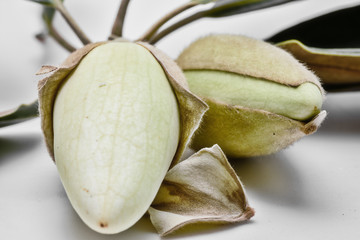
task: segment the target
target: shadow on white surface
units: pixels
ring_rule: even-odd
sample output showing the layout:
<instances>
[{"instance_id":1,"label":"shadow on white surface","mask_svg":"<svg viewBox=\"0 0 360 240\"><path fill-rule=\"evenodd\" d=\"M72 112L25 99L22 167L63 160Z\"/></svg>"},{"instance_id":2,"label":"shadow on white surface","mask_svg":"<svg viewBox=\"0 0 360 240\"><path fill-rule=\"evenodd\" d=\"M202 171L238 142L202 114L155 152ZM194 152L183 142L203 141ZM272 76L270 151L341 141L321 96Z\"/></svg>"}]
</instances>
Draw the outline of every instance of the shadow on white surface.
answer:
<instances>
[{"instance_id":1,"label":"shadow on white surface","mask_svg":"<svg viewBox=\"0 0 360 240\"><path fill-rule=\"evenodd\" d=\"M159 237L155 230L150 221L149 216L145 215L133 226L129 229L125 231L118 234L106 235L98 233L89 228L80 218L76 213L68 201L68 203L65 209L67 210L63 212L63 218L59 227L61 229L68 232L68 237L72 239L80 239L95 240L104 239L108 240L123 239L141 239L142 236L148 238L150 233L155 240Z\"/></svg>"},{"instance_id":2,"label":"shadow on white surface","mask_svg":"<svg viewBox=\"0 0 360 240\"><path fill-rule=\"evenodd\" d=\"M42 140L42 136L38 134L17 134L15 135L0 135L0 166L8 161L17 161L14 159L17 159L22 155L26 154L27 152L32 150L40 144Z\"/></svg>"},{"instance_id":3,"label":"shadow on white surface","mask_svg":"<svg viewBox=\"0 0 360 240\"><path fill-rule=\"evenodd\" d=\"M256 194L258 198L275 205L279 205L293 207L300 207L305 205L306 203L302 196L303 196L302 189L302 181L298 174L296 169L292 166L286 154L282 152L272 155L260 157L237 159L230 159L229 161L245 186L245 189L249 191L249 193Z\"/></svg>"},{"instance_id":4,"label":"shadow on white surface","mask_svg":"<svg viewBox=\"0 0 360 240\"><path fill-rule=\"evenodd\" d=\"M317 134L326 134L353 135L360 136L360 92L352 92L350 93L335 93L329 94L324 104L324 109L328 110L328 116L319 130Z\"/></svg>"},{"instance_id":5,"label":"shadow on white surface","mask_svg":"<svg viewBox=\"0 0 360 240\"><path fill-rule=\"evenodd\" d=\"M189 237L197 237L200 239L203 237L205 240L208 235L206 234L218 234L220 235L232 230L236 228L240 228L246 225L252 224L255 223L251 220L243 222L230 224L226 224L204 223L199 223L186 226L176 231L172 234L166 236L166 239L185 239Z\"/></svg>"}]
</instances>

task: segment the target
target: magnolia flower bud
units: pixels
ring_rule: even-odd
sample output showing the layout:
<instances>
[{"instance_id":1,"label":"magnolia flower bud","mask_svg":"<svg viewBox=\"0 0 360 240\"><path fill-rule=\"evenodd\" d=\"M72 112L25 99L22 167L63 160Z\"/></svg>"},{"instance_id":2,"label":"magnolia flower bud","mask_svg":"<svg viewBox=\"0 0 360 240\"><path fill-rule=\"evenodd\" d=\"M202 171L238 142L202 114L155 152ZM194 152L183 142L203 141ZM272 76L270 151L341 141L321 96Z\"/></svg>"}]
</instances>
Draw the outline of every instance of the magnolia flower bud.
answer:
<instances>
[{"instance_id":1,"label":"magnolia flower bud","mask_svg":"<svg viewBox=\"0 0 360 240\"><path fill-rule=\"evenodd\" d=\"M40 73L54 72L39 83L39 97L42 126L49 151L55 162L70 202L83 221L91 228L102 233L117 233L130 227L146 212L155 197L169 167L180 158L207 107L203 102L188 91L184 76L176 64L153 47L144 43L116 42L90 44L71 55L60 68L45 66Z\"/></svg>"},{"instance_id":2,"label":"magnolia flower bud","mask_svg":"<svg viewBox=\"0 0 360 240\"><path fill-rule=\"evenodd\" d=\"M228 156L241 157L270 154L284 148L304 136L315 132L326 115L325 111L321 112L321 108L324 97L324 91L317 77L289 54L283 50L262 41L241 36L217 35L203 38L190 45L179 57L177 61L179 65L184 71L191 91L199 96L209 104L210 110L206 113L203 121L195 136L192 147L197 149L218 144Z\"/></svg>"}]
</instances>

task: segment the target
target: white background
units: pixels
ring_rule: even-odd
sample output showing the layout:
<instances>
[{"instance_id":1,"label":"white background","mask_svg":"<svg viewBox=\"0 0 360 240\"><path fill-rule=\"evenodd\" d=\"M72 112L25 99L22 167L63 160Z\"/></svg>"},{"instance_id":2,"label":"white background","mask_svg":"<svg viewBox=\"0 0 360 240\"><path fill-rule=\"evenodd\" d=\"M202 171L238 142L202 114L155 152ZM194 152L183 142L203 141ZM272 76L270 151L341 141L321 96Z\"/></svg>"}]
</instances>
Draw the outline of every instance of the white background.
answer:
<instances>
[{"instance_id":1,"label":"white background","mask_svg":"<svg viewBox=\"0 0 360 240\"><path fill-rule=\"evenodd\" d=\"M245 185L251 206L255 208L256 214L253 219L245 224L241 224L204 228L185 232L172 236L177 239L329 239L360 239L360 136L360 92L328 94L324 107L330 115L316 134L306 137L287 149L271 156L233 160L232 164ZM39 126L39 120L35 119L25 123L0 129L0 239L50 239L54 240L61 239L159 239L148 218L144 217L132 228L122 233L114 235L102 235L93 231L83 224L70 205L62 186L55 166L48 156L42 138ZM33 36L44 29L40 19L41 7L28 1L14 0L0 0L0 112L16 106L21 103L28 103L36 98L36 85L39 78L33 74L44 64L60 64L68 54L50 39L44 44L39 43ZM264 38L287 26L321 13L360 2L353 0L307 0L279 7L238 16L219 19L204 19L185 27L161 41L157 46L173 58L177 57L181 50L195 39L210 33L224 33L243 34L258 38ZM99 1L91 0L66 0L66 5L73 16L93 41L106 40L119 4L116 0ZM187 1L171 0L133 0L129 8L125 29L125 36L130 39L136 39L157 19L171 9ZM62 19L57 17L55 23L59 30L77 46L81 46Z\"/></svg>"}]
</instances>

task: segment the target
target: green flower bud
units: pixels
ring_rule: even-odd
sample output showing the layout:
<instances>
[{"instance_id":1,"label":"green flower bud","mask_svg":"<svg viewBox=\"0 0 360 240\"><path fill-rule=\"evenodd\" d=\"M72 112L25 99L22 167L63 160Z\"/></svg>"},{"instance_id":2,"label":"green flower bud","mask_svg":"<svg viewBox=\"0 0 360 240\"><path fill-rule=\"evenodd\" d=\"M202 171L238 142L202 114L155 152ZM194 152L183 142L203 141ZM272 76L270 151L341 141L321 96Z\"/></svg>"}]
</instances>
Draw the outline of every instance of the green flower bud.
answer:
<instances>
[{"instance_id":1,"label":"green flower bud","mask_svg":"<svg viewBox=\"0 0 360 240\"><path fill-rule=\"evenodd\" d=\"M325 111L321 112L322 103L324 98L324 91L317 77L288 53L279 48L259 40L241 36L221 35L216 35L203 38L190 45L179 57L177 61L185 73L190 89L208 103L210 110L206 113L203 121L194 138L192 147L198 149L218 144L227 155L234 157L244 157L270 154L284 148L304 136L315 132L326 115Z\"/></svg>"}]
</instances>

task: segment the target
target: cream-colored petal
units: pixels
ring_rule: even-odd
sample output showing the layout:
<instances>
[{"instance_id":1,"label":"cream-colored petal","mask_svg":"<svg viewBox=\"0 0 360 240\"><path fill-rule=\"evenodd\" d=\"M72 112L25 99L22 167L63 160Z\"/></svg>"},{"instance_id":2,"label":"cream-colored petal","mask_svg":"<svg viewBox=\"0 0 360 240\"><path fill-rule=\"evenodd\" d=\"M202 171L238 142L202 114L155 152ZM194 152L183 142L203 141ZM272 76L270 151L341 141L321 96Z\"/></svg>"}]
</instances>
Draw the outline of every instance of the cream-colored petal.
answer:
<instances>
[{"instance_id":1,"label":"cream-colored petal","mask_svg":"<svg viewBox=\"0 0 360 240\"><path fill-rule=\"evenodd\" d=\"M176 165L168 172L160 189L149 211L151 220L158 232L164 236L182 227L192 223L199 223L203 222L214 223L240 222L251 218L254 214L254 210L249 206L243 185L232 168L218 145L212 147L203 149Z\"/></svg>"},{"instance_id":2,"label":"cream-colored petal","mask_svg":"<svg viewBox=\"0 0 360 240\"><path fill-rule=\"evenodd\" d=\"M131 227L147 211L157 192L177 150L180 131L179 113L176 97L161 66L149 51L136 44L128 42L110 42L95 48L83 59L62 85L57 94L53 111L54 149L56 164L64 187L72 205L84 222L91 228L102 233L117 233Z\"/></svg>"}]
</instances>

